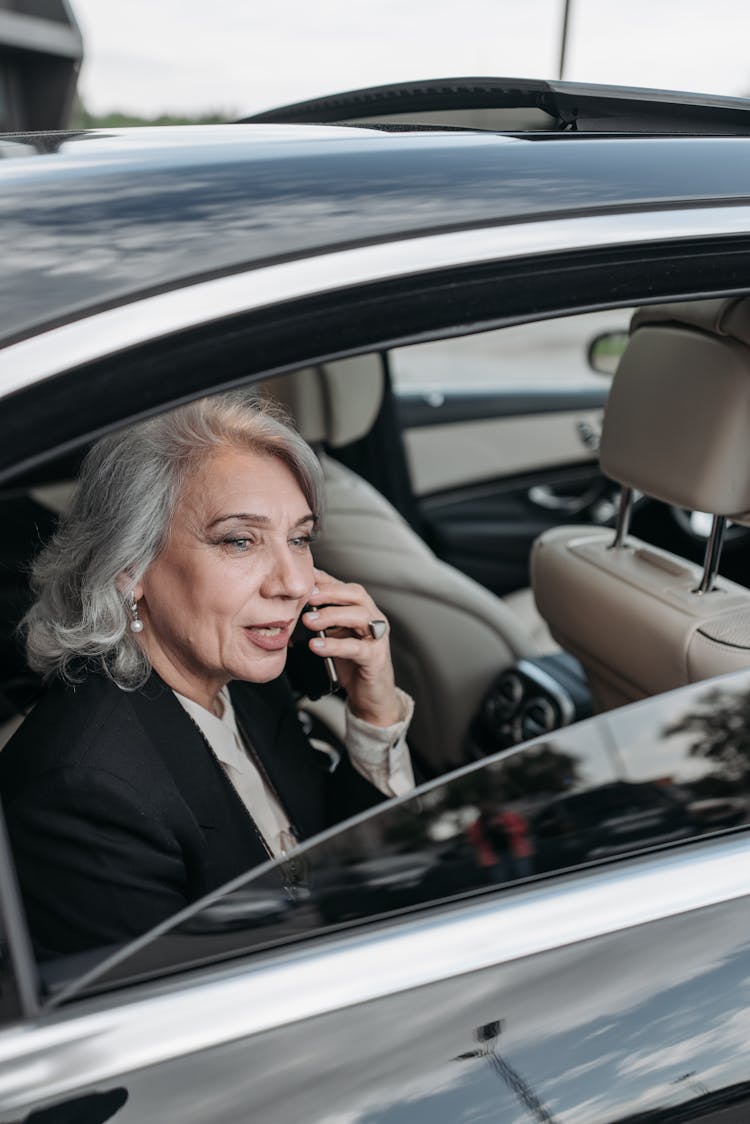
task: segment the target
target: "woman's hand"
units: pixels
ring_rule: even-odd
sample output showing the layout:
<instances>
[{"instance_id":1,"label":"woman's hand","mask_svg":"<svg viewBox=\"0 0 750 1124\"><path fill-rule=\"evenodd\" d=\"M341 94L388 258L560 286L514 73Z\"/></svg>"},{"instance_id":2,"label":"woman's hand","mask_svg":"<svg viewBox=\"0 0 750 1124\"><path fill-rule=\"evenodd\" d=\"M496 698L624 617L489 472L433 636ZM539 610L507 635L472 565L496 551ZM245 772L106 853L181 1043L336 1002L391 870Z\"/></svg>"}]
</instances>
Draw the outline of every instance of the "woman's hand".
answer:
<instances>
[{"instance_id":1,"label":"woman's hand","mask_svg":"<svg viewBox=\"0 0 750 1124\"><path fill-rule=\"evenodd\" d=\"M384 621L383 615L361 584L340 582L323 571L315 569L315 583L309 602L313 609L302 615L302 622L312 631L326 630L326 638L314 638L309 642L311 650L320 656L328 656L334 659L341 684L346 690L350 708L355 716L375 726L386 727L397 723L401 717L389 647L388 628L382 638L374 640L370 627L370 621Z\"/></svg>"}]
</instances>

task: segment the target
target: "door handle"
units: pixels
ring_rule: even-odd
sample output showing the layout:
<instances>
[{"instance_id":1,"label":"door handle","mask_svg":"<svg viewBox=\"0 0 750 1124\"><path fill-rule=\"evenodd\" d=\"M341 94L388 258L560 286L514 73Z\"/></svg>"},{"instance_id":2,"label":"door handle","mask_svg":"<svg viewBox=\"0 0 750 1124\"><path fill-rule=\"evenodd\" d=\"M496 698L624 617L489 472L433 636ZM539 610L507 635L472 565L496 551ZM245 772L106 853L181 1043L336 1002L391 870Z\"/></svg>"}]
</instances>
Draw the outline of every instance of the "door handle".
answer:
<instances>
[{"instance_id":1,"label":"door handle","mask_svg":"<svg viewBox=\"0 0 750 1124\"><path fill-rule=\"evenodd\" d=\"M601 437L601 425L584 420L581 420L576 423L576 430L582 444L589 450L596 453L599 450Z\"/></svg>"},{"instance_id":2,"label":"door handle","mask_svg":"<svg viewBox=\"0 0 750 1124\"><path fill-rule=\"evenodd\" d=\"M570 514L577 514L583 511L600 496L602 488L598 485L579 495L571 496L561 495L548 485L538 485L531 488L527 493L529 501L537 506L548 510Z\"/></svg>"}]
</instances>

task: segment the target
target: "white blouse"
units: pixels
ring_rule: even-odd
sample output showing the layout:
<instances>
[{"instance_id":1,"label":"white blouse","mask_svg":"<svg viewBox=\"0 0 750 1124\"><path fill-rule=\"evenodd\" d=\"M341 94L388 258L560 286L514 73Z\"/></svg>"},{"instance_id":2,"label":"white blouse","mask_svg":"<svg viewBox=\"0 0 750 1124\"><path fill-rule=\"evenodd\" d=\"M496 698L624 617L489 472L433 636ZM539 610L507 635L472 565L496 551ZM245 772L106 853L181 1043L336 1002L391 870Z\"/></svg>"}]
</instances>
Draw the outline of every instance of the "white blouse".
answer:
<instances>
[{"instance_id":1,"label":"white blouse","mask_svg":"<svg viewBox=\"0 0 750 1124\"><path fill-rule=\"evenodd\" d=\"M273 793L268 787L244 744L238 728L228 689L224 687L218 695L224 707L221 718L199 704L175 691L176 697L204 735L238 794L250 813L271 854L279 857L296 845L287 816ZM406 734L413 712L413 700L404 692L397 690L402 715L395 725L383 728L374 726L354 716L347 705L345 742L353 767L380 791L388 796L402 795L415 787Z\"/></svg>"}]
</instances>

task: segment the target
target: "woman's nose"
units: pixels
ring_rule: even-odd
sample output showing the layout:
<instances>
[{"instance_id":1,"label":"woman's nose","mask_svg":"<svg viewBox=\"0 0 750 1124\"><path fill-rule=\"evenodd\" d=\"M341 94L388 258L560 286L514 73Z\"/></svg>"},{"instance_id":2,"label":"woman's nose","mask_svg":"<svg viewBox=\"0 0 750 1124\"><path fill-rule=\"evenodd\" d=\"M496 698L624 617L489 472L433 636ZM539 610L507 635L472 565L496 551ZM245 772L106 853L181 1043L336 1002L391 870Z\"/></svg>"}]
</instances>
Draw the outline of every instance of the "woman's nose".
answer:
<instances>
[{"instance_id":1,"label":"woman's nose","mask_svg":"<svg viewBox=\"0 0 750 1124\"><path fill-rule=\"evenodd\" d=\"M299 600L308 596L313 584L312 563L310 559L291 556L288 552L280 551L271 560L262 587L263 595L270 597L283 597L289 599Z\"/></svg>"}]
</instances>

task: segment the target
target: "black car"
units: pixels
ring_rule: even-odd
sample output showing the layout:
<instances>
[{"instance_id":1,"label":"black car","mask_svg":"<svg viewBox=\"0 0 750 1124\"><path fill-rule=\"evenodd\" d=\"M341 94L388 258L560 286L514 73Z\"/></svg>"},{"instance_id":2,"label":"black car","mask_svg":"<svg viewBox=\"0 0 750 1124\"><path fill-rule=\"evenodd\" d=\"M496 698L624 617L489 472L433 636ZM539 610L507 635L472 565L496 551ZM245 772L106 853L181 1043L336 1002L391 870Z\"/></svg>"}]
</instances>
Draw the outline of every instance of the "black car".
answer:
<instances>
[{"instance_id":1,"label":"black car","mask_svg":"<svg viewBox=\"0 0 750 1124\"><path fill-rule=\"evenodd\" d=\"M0 839L0 1122L156 1121L372 1124L547 1121L588 1123L745 1120L750 1104L750 1066L745 1048L750 980L750 591L750 496L750 102L648 91L480 78L357 91L222 126L0 137L3 267L0 273L1 739L5 742L40 692L14 634L28 596L27 564L64 509L81 459L97 436L182 402L241 384L282 401L321 457L330 505L316 559L328 571L366 584L391 622L397 678L417 700L410 740L420 787L306 843L289 858L305 876L291 895L281 862L259 867L128 945L35 963L8 844ZM341 700L303 697L300 715L311 731L338 729Z\"/></svg>"}]
</instances>

